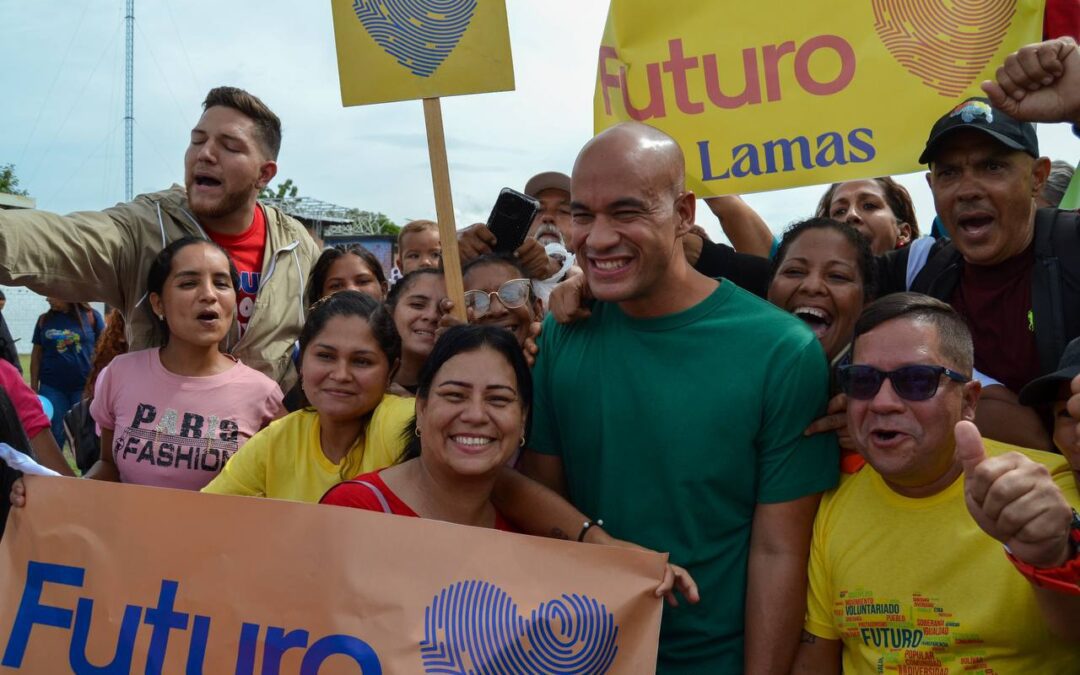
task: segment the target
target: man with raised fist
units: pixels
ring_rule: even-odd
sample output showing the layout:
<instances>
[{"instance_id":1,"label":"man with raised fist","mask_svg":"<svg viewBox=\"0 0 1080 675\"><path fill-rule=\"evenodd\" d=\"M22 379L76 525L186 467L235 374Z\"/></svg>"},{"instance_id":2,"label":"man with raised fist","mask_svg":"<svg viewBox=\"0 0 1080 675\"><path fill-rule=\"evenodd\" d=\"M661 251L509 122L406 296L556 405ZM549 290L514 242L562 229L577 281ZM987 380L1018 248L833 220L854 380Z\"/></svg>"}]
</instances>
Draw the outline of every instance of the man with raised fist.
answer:
<instances>
[{"instance_id":1,"label":"man with raised fist","mask_svg":"<svg viewBox=\"0 0 1080 675\"><path fill-rule=\"evenodd\" d=\"M1077 672L1075 640L1080 640L1080 561L1074 507L1080 500L1065 461L1059 456L983 440L971 423L981 389L971 378L974 358L971 335L961 316L945 303L921 294L901 293L885 297L866 308L856 325L851 364L840 368L839 381L848 398L847 418L850 432L868 465L823 498L814 526L809 570L808 613L794 671L799 673L886 672L958 673L962 672L1051 673Z\"/></svg>"}]
</instances>

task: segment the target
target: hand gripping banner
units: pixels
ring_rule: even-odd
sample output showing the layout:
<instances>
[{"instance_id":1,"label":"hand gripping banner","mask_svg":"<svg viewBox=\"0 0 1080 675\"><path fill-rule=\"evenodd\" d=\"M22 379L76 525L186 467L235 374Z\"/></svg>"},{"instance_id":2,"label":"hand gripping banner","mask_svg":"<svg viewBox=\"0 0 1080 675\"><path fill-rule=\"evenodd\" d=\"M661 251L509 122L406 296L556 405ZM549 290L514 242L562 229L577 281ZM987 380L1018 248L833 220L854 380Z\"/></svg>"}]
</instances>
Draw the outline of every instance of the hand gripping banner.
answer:
<instances>
[{"instance_id":1,"label":"hand gripping banner","mask_svg":"<svg viewBox=\"0 0 1080 675\"><path fill-rule=\"evenodd\" d=\"M460 673L528 675L654 673L662 602L652 594L663 573L664 555L552 540L338 507L249 498L219 496L65 478L27 477L28 507L13 510L0 549L0 673L297 673L301 674Z\"/></svg>"}]
</instances>

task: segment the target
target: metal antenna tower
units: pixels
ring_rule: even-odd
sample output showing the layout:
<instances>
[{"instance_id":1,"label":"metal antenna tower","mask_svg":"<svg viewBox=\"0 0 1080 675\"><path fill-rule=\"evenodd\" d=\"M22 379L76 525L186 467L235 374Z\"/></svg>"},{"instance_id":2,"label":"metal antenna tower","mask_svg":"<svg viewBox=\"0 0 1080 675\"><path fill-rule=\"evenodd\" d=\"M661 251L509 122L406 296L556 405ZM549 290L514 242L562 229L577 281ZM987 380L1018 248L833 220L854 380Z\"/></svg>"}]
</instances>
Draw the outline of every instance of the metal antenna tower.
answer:
<instances>
[{"instance_id":1,"label":"metal antenna tower","mask_svg":"<svg viewBox=\"0 0 1080 675\"><path fill-rule=\"evenodd\" d=\"M125 20L126 24L125 96L125 201L131 201L133 197L133 129L134 117L133 108L134 48L134 0L127 0L126 4L127 8Z\"/></svg>"}]
</instances>

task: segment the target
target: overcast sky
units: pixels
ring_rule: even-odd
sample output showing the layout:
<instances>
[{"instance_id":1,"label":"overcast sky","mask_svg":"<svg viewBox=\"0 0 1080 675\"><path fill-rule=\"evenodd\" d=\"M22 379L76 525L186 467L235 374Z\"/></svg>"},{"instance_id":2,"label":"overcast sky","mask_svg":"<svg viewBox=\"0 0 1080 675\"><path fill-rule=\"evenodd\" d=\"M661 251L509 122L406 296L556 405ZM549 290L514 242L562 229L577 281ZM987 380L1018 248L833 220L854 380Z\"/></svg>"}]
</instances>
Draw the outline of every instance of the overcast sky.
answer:
<instances>
[{"instance_id":1,"label":"overcast sky","mask_svg":"<svg viewBox=\"0 0 1080 675\"><path fill-rule=\"evenodd\" d=\"M206 91L221 84L240 86L262 97L283 119L284 135L278 178L292 178L303 195L346 206L385 213L397 222L435 216L420 101L347 108L341 107L329 0L186 0L182 2L136 2L135 79L135 192L153 191L182 180L182 156ZM0 164L14 162L22 183L42 208L61 212L103 208L123 199L124 0L0 0L0 62L4 63L0 112ZM508 7L517 91L443 99L443 110L458 226L484 219L501 186L521 188L529 176L546 169L569 171L578 148L593 134L591 109L597 49L608 5L599 0L508 0ZM776 231L812 211L822 190L817 186L747 197ZM1044 155L1077 161L1080 145L1064 125L1039 130ZM924 230L934 213L922 175L900 177L913 192ZM716 235L720 230L702 203L698 220Z\"/></svg>"}]
</instances>

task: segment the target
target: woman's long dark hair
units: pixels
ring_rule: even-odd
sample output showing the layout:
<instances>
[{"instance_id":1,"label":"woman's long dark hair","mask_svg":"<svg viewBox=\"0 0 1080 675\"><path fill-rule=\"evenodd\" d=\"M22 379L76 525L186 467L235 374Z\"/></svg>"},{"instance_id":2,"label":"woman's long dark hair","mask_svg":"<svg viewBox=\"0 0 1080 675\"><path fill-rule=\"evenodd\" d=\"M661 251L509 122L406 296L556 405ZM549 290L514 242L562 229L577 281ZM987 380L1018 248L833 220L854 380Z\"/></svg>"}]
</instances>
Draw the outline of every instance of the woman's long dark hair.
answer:
<instances>
[{"instance_id":1,"label":"woman's long dark hair","mask_svg":"<svg viewBox=\"0 0 1080 675\"><path fill-rule=\"evenodd\" d=\"M499 353L513 369L516 378L519 401L526 414L525 434L527 438L531 428L531 412L533 396L533 386L530 369L514 336L504 328L490 325L459 325L450 328L437 340L430 355L419 373L416 397L418 401L428 399L435 376L444 364L455 356L488 347ZM416 420L415 415L403 433L408 444L398 462L402 462L419 457L421 453L421 440L416 434Z\"/></svg>"}]
</instances>

